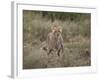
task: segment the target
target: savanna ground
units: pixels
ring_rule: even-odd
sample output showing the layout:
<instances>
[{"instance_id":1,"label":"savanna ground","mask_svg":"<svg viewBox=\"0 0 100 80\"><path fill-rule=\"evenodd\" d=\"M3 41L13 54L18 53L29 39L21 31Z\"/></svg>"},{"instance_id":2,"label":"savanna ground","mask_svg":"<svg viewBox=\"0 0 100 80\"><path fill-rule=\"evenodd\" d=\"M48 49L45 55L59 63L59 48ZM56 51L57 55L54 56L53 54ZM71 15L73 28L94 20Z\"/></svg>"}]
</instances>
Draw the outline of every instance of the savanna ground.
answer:
<instances>
[{"instance_id":1,"label":"savanna ground","mask_svg":"<svg viewBox=\"0 0 100 80\"><path fill-rule=\"evenodd\" d=\"M39 11L23 10L23 69L28 69L45 68L63 67L88 66L92 65L91 64L91 58L90 45L91 31L90 33L91 21L91 15L86 13L75 13L53 12ZM41 47L41 43L46 40L47 34L51 31L51 27L53 23L56 20L62 28L62 36L64 40L64 52L60 57L55 54L51 54L48 56L46 52L40 49Z\"/></svg>"}]
</instances>

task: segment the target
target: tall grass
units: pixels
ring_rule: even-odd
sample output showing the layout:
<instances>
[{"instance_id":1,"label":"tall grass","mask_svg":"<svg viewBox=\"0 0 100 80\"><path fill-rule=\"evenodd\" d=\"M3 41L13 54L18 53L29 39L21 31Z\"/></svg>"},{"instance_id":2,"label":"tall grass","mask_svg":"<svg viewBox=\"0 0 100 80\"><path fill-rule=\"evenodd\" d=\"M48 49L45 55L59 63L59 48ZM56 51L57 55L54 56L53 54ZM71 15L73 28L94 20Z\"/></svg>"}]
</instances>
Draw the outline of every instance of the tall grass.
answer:
<instances>
[{"instance_id":1,"label":"tall grass","mask_svg":"<svg viewBox=\"0 0 100 80\"><path fill-rule=\"evenodd\" d=\"M89 65L91 64L90 57L90 42L91 34L90 29L91 25L91 16L90 14L82 13L72 13L54 12L48 12L36 11L24 10L23 13L23 30L24 48L24 53L27 54L31 53L30 54L32 55L23 55L24 61L24 68L28 68L45 67L41 64L43 64L43 62L40 62L36 63L37 59L36 61L34 57L33 59L32 56L36 56L35 55L35 54L42 55L39 53L44 53L40 51L38 51L39 49L40 44L46 39L47 35L51 30L51 27L54 21L56 20L62 28L62 34L64 41L64 53L65 57L64 59L64 63L63 63L65 67L70 66L84 66ZM42 59L38 57L38 61L42 61ZM30 56L31 56L31 57L27 57ZM54 67L53 65L52 67ZM35 65L32 65L33 64Z\"/></svg>"}]
</instances>

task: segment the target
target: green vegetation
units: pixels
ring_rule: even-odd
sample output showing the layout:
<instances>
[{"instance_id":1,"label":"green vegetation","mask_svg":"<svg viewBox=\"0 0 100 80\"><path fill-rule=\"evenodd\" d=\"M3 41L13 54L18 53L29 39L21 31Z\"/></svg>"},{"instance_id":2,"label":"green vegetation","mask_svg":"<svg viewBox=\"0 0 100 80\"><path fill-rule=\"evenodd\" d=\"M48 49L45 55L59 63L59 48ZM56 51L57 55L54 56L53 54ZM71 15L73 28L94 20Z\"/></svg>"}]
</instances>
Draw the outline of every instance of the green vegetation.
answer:
<instances>
[{"instance_id":1,"label":"green vegetation","mask_svg":"<svg viewBox=\"0 0 100 80\"><path fill-rule=\"evenodd\" d=\"M64 67L81 66L87 66L91 65L90 56L91 58L90 48L90 44L91 32L90 34L91 26L91 14L83 13L77 13L55 12L39 11L23 10L23 36L24 46L23 64L23 68L25 69L30 68L28 69L34 68L38 68L55 67ZM56 65L48 66L48 64L51 64L47 62L49 58L48 57L46 53L44 51L40 50L41 43L46 39L47 35L51 30L51 27L54 21L57 21L62 28L62 34L64 41L64 56L62 61L61 59L61 63L57 62L55 59L59 57L56 56L56 57L51 56L52 60L54 59L56 61L55 65L56 64L62 64L60 65Z\"/></svg>"}]
</instances>

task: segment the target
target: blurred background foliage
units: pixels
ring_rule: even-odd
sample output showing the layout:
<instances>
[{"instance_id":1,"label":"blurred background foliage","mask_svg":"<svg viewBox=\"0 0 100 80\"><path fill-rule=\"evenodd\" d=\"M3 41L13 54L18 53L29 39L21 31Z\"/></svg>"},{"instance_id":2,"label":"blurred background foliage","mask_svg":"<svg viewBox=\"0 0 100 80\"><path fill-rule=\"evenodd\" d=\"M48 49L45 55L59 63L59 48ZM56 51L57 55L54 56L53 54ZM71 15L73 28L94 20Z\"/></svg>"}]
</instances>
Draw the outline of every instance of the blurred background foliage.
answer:
<instances>
[{"instance_id":1,"label":"blurred background foliage","mask_svg":"<svg viewBox=\"0 0 100 80\"><path fill-rule=\"evenodd\" d=\"M45 40L48 34L51 30L51 27L54 21L57 21L58 23L62 28L62 36L64 40L64 53L65 55L63 59L64 61L63 65L66 67L71 66L87 66L91 64L91 54L90 50L91 28L91 14L89 13L81 13L63 12L59 12L37 11L27 10L23 10L23 35L24 51L23 62L24 60L23 67L24 68L41 68L46 67L42 64L46 62L40 62L44 59L46 60L43 61L47 61L45 56L45 54L43 59L41 59L41 56L43 56L43 54L44 53L40 51L39 45ZM48 62L47 64L49 64ZM53 65L52 67L54 67Z\"/></svg>"},{"instance_id":2,"label":"blurred background foliage","mask_svg":"<svg viewBox=\"0 0 100 80\"><path fill-rule=\"evenodd\" d=\"M56 20L62 28L63 29L62 33L64 40L65 41L69 41L69 39L74 37L79 36L90 38L90 28L91 24L90 26L91 22L90 21L91 15L86 13L72 13L68 12L70 13L66 12L68 13L64 12L55 12L39 11L33 11L23 10L23 23L24 29L23 27L24 31L23 29L24 33L24 42L28 43L32 43L41 41L45 40L46 37L51 28L49 27L51 27L53 22ZM36 39L38 40L35 40Z\"/></svg>"}]
</instances>

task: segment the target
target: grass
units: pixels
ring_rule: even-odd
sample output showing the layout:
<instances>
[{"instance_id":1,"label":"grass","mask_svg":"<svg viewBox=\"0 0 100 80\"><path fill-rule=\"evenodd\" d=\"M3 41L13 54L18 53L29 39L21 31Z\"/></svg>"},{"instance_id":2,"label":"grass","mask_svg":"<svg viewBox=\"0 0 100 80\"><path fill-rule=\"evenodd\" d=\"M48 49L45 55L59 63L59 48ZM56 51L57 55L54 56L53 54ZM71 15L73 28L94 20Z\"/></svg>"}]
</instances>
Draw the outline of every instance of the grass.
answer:
<instances>
[{"instance_id":1,"label":"grass","mask_svg":"<svg viewBox=\"0 0 100 80\"><path fill-rule=\"evenodd\" d=\"M25 10L23 13L24 17L23 15L23 36L24 42L23 47L24 45L23 60L23 69L28 69L45 68L63 67L87 66L90 66L91 64L91 60L90 43L90 14L86 14L82 13L81 14L73 13L69 13L64 14L66 17L66 19L62 19L65 17L63 17L60 19L57 18L57 16L55 16L56 18L56 20L62 28L62 34L64 41L64 52L60 57L55 54L51 54L48 56L46 52L40 49L41 45L42 42L46 39L47 35L51 30L52 23L53 23L50 17L52 17L49 15L53 14L62 15L61 13L54 13L56 12L50 13L48 11L48 15L46 17L42 17L41 14L41 12L29 11ZM73 14L73 16L72 18L72 14Z\"/></svg>"}]
</instances>

